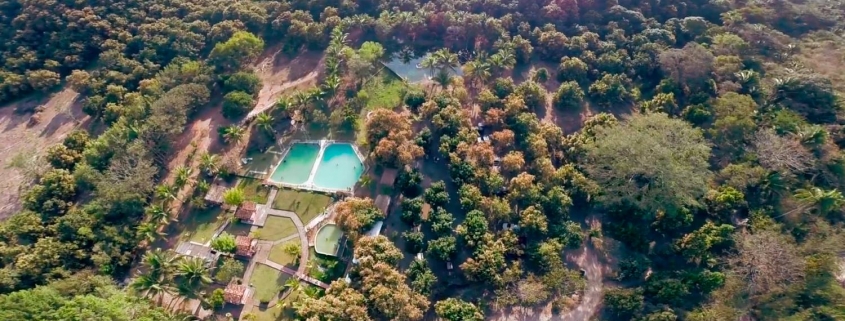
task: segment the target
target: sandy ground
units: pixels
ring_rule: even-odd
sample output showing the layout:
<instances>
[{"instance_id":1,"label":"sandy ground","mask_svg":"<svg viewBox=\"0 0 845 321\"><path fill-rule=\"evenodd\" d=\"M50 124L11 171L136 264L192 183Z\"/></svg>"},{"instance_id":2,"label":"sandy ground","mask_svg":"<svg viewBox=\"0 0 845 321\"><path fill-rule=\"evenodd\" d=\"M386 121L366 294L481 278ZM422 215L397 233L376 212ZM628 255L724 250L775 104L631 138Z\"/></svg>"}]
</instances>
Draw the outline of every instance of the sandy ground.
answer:
<instances>
[{"instance_id":1,"label":"sandy ground","mask_svg":"<svg viewBox=\"0 0 845 321\"><path fill-rule=\"evenodd\" d=\"M32 97L0 107L0 175L3 179L0 183L0 219L4 219L20 210L21 206L20 198L21 192L26 190L30 181L26 173L31 170L43 170L46 166L34 166L36 157L43 156L47 148L59 142L73 129L86 123L89 117L81 112L81 107L77 100L78 94L72 90L66 89L51 96L40 98ZM40 123L30 126L28 124L35 107L43 104L44 109Z\"/></svg>"}]
</instances>

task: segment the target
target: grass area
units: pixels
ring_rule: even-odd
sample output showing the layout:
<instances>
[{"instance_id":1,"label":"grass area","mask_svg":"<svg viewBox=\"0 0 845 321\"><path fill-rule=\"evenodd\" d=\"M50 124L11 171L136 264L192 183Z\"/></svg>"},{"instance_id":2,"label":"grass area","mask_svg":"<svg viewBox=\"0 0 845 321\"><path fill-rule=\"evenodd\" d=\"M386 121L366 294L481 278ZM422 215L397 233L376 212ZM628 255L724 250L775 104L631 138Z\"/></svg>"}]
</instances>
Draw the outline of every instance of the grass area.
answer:
<instances>
[{"instance_id":1,"label":"grass area","mask_svg":"<svg viewBox=\"0 0 845 321\"><path fill-rule=\"evenodd\" d=\"M232 235L238 236L239 235L249 235L251 227L251 225L242 223L237 221L229 224L224 231Z\"/></svg>"},{"instance_id":2,"label":"grass area","mask_svg":"<svg viewBox=\"0 0 845 321\"><path fill-rule=\"evenodd\" d=\"M297 233L297 230L295 225L291 219L285 217L273 216L268 216L264 226L257 230L257 237L260 239L274 241L279 240Z\"/></svg>"},{"instance_id":3,"label":"grass area","mask_svg":"<svg viewBox=\"0 0 845 321\"><path fill-rule=\"evenodd\" d=\"M281 321L296 320L295 309L294 311L292 303L305 297L302 289L288 295L282 300L277 303L283 307L281 308L278 306L271 306L264 308L254 307L250 313L254 314L256 317L255 321Z\"/></svg>"},{"instance_id":4,"label":"grass area","mask_svg":"<svg viewBox=\"0 0 845 321\"><path fill-rule=\"evenodd\" d=\"M382 71L379 76L369 80L358 94L359 97L364 98L366 104L359 119L358 129L358 144L362 147L366 131L366 116L368 112L375 109L384 108L392 109L400 106L403 102L404 95L407 89L407 85L403 82L401 78L390 72Z\"/></svg>"},{"instance_id":5,"label":"grass area","mask_svg":"<svg viewBox=\"0 0 845 321\"><path fill-rule=\"evenodd\" d=\"M210 241L214 231L222 224L226 221L227 215L218 207L214 207L202 210L194 211L188 217L182 221L182 227L183 231L180 236L180 240L185 241L190 241L198 243L204 243Z\"/></svg>"},{"instance_id":6,"label":"grass area","mask_svg":"<svg viewBox=\"0 0 845 321\"><path fill-rule=\"evenodd\" d=\"M273 203L273 208L283 210L294 212L298 215L304 224L306 224L319 215L331 202L331 197L326 195L316 193L286 189L280 189Z\"/></svg>"},{"instance_id":7,"label":"grass area","mask_svg":"<svg viewBox=\"0 0 845 321\"><path fill-rule=\"evenodd\" d=\"M246 164L242 166L242 171L241 175L250 177L254 177L258 179L263 179L269 177L275 168L274 166L281 160L281 155L277 153L270 153L269 151L281 152L273 145L269 150L265 152L255 151L248 153L246 157L253 159Z\"/></svg>"},{"instance_id":8,"label":"grass area","mask_svg":"<svg viewBox=\"0 0 845 321\"><path fill-rule=\"evenodd\" d=\"M294 266L295 264L296 257L284 252L284 248L290 244L297 244L301 241L299 239L295 239L286 242L275 245L272 247L269 255L269 259L274 262L287 266Z\"/></svg>"},{"instance_id":9,"label":"grass area","mask_svg":"<svg viewBox=\"0 0 845 321\"><path fill-rule=\"evenodd\" d=\"M250 282L255 288L255 292L254 297L261 302L268 302L276 297L276 296L283 287L285 282L289 276L280 271L263 264L257 264L250 280Z\"/></svg>"},{"instance_id":10,"label":"grass area","mask_svg":"<svg viewBox=\"0 0 845 321\"><path fill-rule=\"evenodd\" d=\"M243 189L246 199L256 202L258 204L266 204L268 200L268 196L270 192L270 188L262 185L262 180L251 178L241 178L239 182L238 181L238 186Z\"/></svg>"},{"instance_id":11,"label":"grass area","mask_svg":"<svg viewBox=\"0 0 845 321\"><path fill-rule=\"evenodd\" d=\"M310 260L316 264L310 264L310 268L307 272L308 275L323 282L328 283L343 277L343 275L346 269L346 264L334 257L321 255L316 252L312 246L310 249Z\"/></svg>"}]
</instances>

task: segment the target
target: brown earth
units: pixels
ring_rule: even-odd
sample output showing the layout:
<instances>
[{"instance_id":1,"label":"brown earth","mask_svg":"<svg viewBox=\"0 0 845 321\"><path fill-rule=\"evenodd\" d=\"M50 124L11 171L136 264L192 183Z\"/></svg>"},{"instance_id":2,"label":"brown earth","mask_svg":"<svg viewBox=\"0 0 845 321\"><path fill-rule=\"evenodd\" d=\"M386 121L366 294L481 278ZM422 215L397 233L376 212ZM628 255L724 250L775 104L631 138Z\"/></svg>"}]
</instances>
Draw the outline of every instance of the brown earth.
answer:
<instances>
[{"instance_id":1,"label":"brown earth","mask_svg":"<svg viewBox=\"0 0 845 321\"><path fill-rule=\"evenodd\" d=\"M47 168L47 164L37 157L43 156L47 148L59 142L70 132L74 129L85 125L89 117L82 112L77 93L70 89L65 89L50 96L36 97L31 97L0 107L0 156L0 177L4 177L0 183L0 220L4 219L20 210L21 206L20 195L33 182L31 177ZM40 121L36 124L30 124L31 117L36 112L36 108L43 110L39 113Z\"/></svg>"}]
</instances>

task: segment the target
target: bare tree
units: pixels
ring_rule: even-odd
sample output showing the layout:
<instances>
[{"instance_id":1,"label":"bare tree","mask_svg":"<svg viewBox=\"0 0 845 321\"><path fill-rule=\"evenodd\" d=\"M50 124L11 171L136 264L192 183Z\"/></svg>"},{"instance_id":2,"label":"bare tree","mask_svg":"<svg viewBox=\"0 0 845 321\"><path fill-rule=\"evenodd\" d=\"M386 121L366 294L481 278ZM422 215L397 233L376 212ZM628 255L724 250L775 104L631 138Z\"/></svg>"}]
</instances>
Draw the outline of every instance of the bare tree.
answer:
<instances>
[{"instance_id":1,"label":"bare tree","mask_svg":"<svg viewBox=\"0 0 845 321\"><path fill-rule=\"evenodd\" d=\"M753 234L749 233L737 234L735 239L736 243L737 253L729 257L728 261L734 273L746 283L748 293L752 295L770 293L801 280L804 276L804 261L798 252L797 246L783 235L773 231L761 231Z\"/></svg>"},{"instance_id":2,"label":"bare tree","mask_svg":"<svg viewBox=\"0 0 845 321\"><path fill-rule=\"evenodd\" d=\"M659 55L659 62L663 71L667 74L678 84L682 86L694 87L710 76L713 68L714 58L713 54L706 48L692 41L681 49L673 49L665 51Z\"/></svg>"},{"instance_id":3,"label":"bare tree","mask_svg":"<svg viewBox=\"0 0 845 321\"><path fill-rule=\"evenodd\" d=\"M792 138L779 136L771 129L757 131L754 136L753 143L754 149L758 156L758 160L762 166L768 169L786 174L799 173L804 172L812 168L814 161L813 155L798 141Z\"/></svg>"}]
</instances>

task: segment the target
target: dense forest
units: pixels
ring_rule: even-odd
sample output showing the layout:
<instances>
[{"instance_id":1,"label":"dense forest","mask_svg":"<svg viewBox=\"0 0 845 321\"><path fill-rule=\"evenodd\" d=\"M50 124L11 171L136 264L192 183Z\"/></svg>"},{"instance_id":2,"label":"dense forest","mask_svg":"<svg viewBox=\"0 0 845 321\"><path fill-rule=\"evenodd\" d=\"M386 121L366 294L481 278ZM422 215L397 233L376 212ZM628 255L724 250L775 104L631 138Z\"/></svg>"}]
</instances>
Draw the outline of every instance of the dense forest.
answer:
<instances>
[{"instance_id":1,"label":"dense forest","mask_svg":"<svg viewBox=\"0 0 845 321\"><path fill-rule=\"evenodd\" d=\"M161 238L181 189L190 187L191 168L180 168L174 182L163 182L175 140L200 111L216 108L233 123L220 131L221 140L234 145L254 126L272 130L274 119L264 114L245 120L262 85L251 67L269 46L281 45L284 56L316 51L325 53L318 87L283 97L275 106L277 123L291 117L313 129L357 134L373 165L402 169L394 190L404 196L398 210L409 230L399 236L407 249L400 249L386 237L360 237L380 217L369 199L350 197L338 203L339 224L351 237L358 264L351 271L352 282L334 281L326 292L304 299L295 309L302 320L420 320L431 314L447 320L481 320L506 307L552 305L556 314L578 305L572 296L585 290L583 275L565 263L567 253L584 247L597 248L612 262L614 272L604 277L602 308L594 317L609 320L845 320L845 289L838 278L845 239L842 232L845 179L845 119L841 99L843 2L837 1L748 1L444 0L280 1L168 0L106 1L0 0L0 104L69 87L82 94L82 109L95 120L97 130L73 132L43 156L48 165L26 189L22 211L0 223L0 314L3 320L176 320L179 316L143 297L163 281L146 279L121 290L112 279L123 280L136 262L155 257L148 245ZM431 70L430 82L403 90L400 105L368 111L370 78L391 58L425 55L420 67ZM186 261L167 273L183 296L195 298L205 276ZM436 159L450 178L422 187L422 174L413 164ZM400 269L403 251L424 254L457 270L445 275L422 260ZM210 155L203 155L202 171L228 171ZM578 122L577 128L566 128L546 119L549 113ZM432 208L427 218L421 215L424 204ZM600 223L585 226L585 218L594 218Z\"/></svg>"}]
</instances>

